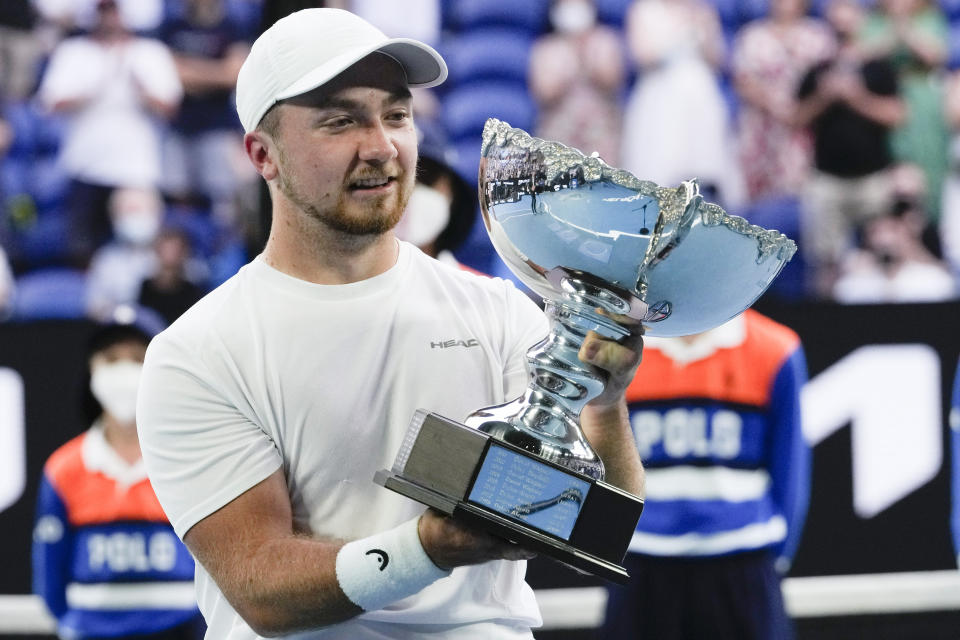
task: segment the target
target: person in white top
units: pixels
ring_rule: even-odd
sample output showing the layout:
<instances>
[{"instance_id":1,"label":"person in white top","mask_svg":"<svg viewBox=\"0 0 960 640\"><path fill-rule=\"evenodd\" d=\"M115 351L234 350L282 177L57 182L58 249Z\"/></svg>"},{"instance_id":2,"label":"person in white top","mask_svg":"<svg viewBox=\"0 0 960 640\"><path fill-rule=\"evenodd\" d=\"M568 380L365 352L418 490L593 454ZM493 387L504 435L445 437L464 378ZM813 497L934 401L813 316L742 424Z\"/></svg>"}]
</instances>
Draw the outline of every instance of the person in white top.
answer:
<instances>
[{"instance_id":1,"label":"person in white top","mask_svg":"<svg viewBox=\"0 0 960 640\"><path fill-rule=\"evenodd\" d=\"M541 619L532 592L523 579L528 550L468 527L374 484L373 473L390 466L416 409L424 408L460 421L474 410L519 396L525 384L524 352L547 332L544 315L509 283L456 270L397 240L392 233L414 186L417 151L409 87L438 85L446 76L445 63L433 49L415 40L389 38L355 15L337 9L306 9L279 20L255 42L237 80L237 101L248 157L270 188L274 224L263 253L193 307L151 343L145 361L137 412L143 456L154 488L175 529L197 560L198 602L209 626L208 638L245 640L263 637L319 638L528 638ZM622 344L588 335L580 357L610 373L607 388L581 415L584 431L608 467L607 481L641 494L644 474L630 433L623 393L639 362L642 344L640 327Z\"/></svg>"},{"instance_id":2,"label":"person in white top","mask_svg":"<svg viewBox=\"0 0 960 640\"><path fill-rule=\"evenodd\" d=\"M161 41L136 36L124 25L116 0L99 0L96 4L98 21L91 33L66 39L55 48L39 88L38 97L48 110L67 115L66 129L59 160L71 183L67 202L71 219L71 248L75 258L86 258L109 237L105 205L112 189L118 187L156 187L161 177L160 142L160 123L175 112L181 100L182 88L172 54Z\"/></svg>"}]
</instances>

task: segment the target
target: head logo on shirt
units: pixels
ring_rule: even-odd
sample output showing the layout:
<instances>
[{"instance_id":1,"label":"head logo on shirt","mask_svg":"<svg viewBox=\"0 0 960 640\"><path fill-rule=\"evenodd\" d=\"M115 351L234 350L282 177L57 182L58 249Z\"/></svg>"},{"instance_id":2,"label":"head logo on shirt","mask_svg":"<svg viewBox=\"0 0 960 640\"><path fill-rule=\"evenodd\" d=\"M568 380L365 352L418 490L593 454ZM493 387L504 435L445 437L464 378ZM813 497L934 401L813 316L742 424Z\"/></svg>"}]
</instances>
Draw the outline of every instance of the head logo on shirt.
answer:
<instances>
[{"instance_id":1,"label":"head logo on shirt","mask_svg":"<svg viewBox=\"0 0 960 640\"><path fill-rule=\"evenodd\" d=\"M443 340L436 342L431 341L430 345L432 349L441 348L439 349L444 349L458 346L467 348L479 346L478 340L472 338L467 340Z\"/></svg>"}]
</instances>

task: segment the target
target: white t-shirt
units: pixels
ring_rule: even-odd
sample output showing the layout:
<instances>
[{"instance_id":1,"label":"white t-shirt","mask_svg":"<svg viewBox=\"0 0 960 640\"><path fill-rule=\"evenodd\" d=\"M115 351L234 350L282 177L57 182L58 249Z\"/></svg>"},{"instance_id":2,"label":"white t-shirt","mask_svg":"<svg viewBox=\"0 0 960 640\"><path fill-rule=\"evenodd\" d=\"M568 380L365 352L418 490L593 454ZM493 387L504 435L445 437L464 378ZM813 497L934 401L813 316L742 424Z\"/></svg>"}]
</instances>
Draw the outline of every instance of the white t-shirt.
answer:
<instances>
[{"instance_id":1,"label":"white t-shirt","mask_svg":"<svg viewBox=\"0 0 960 640\"><path fill-rule=\"evenodd\" d=\"M177 103L182 95L182 88L172 55L164 44L156 40L134 37L122 44L107 46L89 37L77 37L63 41L54 51L39 90L40 99L48 106L67 100L87 100L70 116L70 121L61 153L63 167L71 177L90 183L108 186L152 186L160 182L160 142L157 124L143 102L140 91L162 102Z\"/></svg>"},{"instance_id":2,"label":"white t-shirt","mask_svg":"<svg viewBox=\"0 0 960 640\"><path fill-rule=\"evenodd\" d=\"M190 527L282 467L288 484L295 528L317 536L355 539L388 529L421 513L425 507L373 483L374 472L391 466L414 412L421 407L460 421L475 410L520 396L526 383L524 352L546 334L546 318L532 302L505 281L480 277L433 261L411 245L401 242L398 261L389 271L370 279L342 286L317 285L288 276L258 258L201 301L150 344L141 381L138 416L141 444L152 484L174 528L181 538ZM415 595L330 628L296 638L413 638L417 637L482 638L530 637L529 628L542 622L531 590L523 580L526 563L500 561L460 568ZM210 628L208 637L234 640L258 638L232 609L213 581L198 564L198 601ZM476 346L441 346L452 339Z\"/></svg>"}]
</instances>

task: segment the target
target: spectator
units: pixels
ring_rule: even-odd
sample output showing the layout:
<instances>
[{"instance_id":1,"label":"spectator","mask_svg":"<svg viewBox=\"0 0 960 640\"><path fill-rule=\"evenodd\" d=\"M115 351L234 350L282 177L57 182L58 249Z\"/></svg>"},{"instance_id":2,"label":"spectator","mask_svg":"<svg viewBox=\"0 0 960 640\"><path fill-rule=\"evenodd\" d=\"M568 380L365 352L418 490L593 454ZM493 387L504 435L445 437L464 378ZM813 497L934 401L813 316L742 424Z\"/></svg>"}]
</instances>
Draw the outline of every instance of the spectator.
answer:
<instances>
[{"instance_id":1,"label":"spectator","mask_svg":"<svg viewBox=\"0 0 960 640\"><path fill-rule=\"evenodd\" d=\"M922 238L927 216L924 210L924 177L919 167L903 166L895 171L893 183L895 188L893 208L887 214L869 221L864 228L862 249L855 251L845 262L842 274L834 288L834 296L838 301L846 303L927 302L948 300L956 296L956 285L948 268L933 256L924 245Z\"/></svg>"},{"instance_id":2,"label":"spectator","mask_svg":"<svg viewBox=\"0 0 960 640\"><path fill-rule=\"evenodd\" d=\"M114 232L114 240L97 250L92 259L88 273L87 298L87 311L91 317L103 320L109 317L117 306L136 302L142 281L155 271L156 259L152 245L162 225L163 217L163 204L157 191L149 189L126 188L116 190L110 198L109 206Z\"/></svg>"},{"instance_id":3,"label":"spectator","mask_svg":"<svg viewBox=\"0 0 960 640\"><path fill-rule=\"evenodd\" d=\"M834 41L826 25L819 20L806 17L807 0L773 0L769 17L760 19L745 26L735 40L732 57L733 77L741 103L739 114L738 140L739 156L748 197L751 201L782 196L799 194L809 169L812 153L812 143L806 130L794 126L793 115L796 88L804 73L813 65L824 60L832 53Z\"/></svg>"},{"instance_id":4,"label":"spectator","mask_svg":"<svg viewBox=\"0 0 960 640\"><path fill-rule=\"evenodd\" d=\"M340 5L365 19L389 36L416 39L435 47L440 41L442 21L442 9L440 0L407 0L401 3L394 0L342 0L335 3L322 3L326 6Z\"/></svg>"},{"instance_id":5,"label":"spectator","mask_svg":"<svg viewBox=\"0 0 960 640\"><path fill-rule=\"evenodd\" d=\"M806 378L804 355L797 335L792 330L750 310L722 326L698 335L681 338L647 338L643 361L627 393L632 428L647 471L646 503L624 563L633 579L624 589L611 588L602 638L639 638L661 640L788 640L793 634L781 594L780 573L786 571L799 542L809 497L809 450L801 433L800 390Z\"/></svg>"},{"instance_id":6,"label":"spectator","mask_svg":"<svg viewBox=\"0 0 960 640\"><path fill-rule=\"evenodd\" d=\"M944 256L948 261L955 276L960 277L960 71L954 71L948 83L946 111L948 122L952 132L949 145L949 172L945 179L942 197L942 212L939 229Z\"/></svg>"},{"instance_id":7,"label":"spectator","mask_svg":"<svg viewBox=\"0 0 960 640\"><path fill-rule=\"evenodd\" d=\"M14 276L5 251L0 245L0 319L5 318L11 310L16 289Z\"/></svg>"},{"instance_id":8,"label":"spectator","mask_svg":"<svg viewBox=\"0 0 960 640\"><path fill-rule=\"evenodd\" d=\"M191 246L189 237L180 229L168 228L161 231L154 243L155 258L155 271L142 282L137 300L140 305L152 309L160 314L168 324L172 324L180 315L200 299L205 293L204 289L187 277Z\"/></svg>"},{"instance_id":9,"label":"spectator","mask_svg":"<svg viewBox=\"0 0 960 640\"><path fill-rule=\"evenodd\" d=\"M95 29L98 22L98 8L99 0L31 0L43 19L58 25L65 34L79 31L89 31ZM163 18L164 0L116 0L121 19L130 30L139 33L149 33L158 28Z\"/></svg>"},{"instance_id":10,"label":"spectator","mask_svg":"<svg viewBox=\"0 0 960 640\"><path fill-rule=\"evenodd\" d=\"M811 293L821 297L831 297L842 259L854 245L855 227L890 211L893 202L890 172L893 162L889 147L889 131L905 119L905 107L899 96L895 69L886 59L865 57L856 40L864 15L858 0L832 0L827 6L827 17L838 39L838 50L830 60L814 66L800 82L795 116L797 124L811 127L814 138L814 167L804 192L800 245L808 265Z\"/></svg>"},{"instance_id":11,"label":"spectator","mask_svg":"<svg viewBox=\"0 0 960 640\"><path fill-rule=\"evenodd\" d=\"M87 430L57 449L47 460L40 483L33 544L33 587L56 619L60 637L80 640L108 638L148 638L152 640L186 640L201 637L199 612L192 600L194 564L186 548L176 537L152 489L142 462L134 412L140 373L150 335L134 324L110 324L95 331L88 346L89 380Z\"/></svg>"},{"instance_id":12,"label":"spectator","mask_svg":"<svg viewBox=\"0 0 960 640\"><path fill-rule=\"evenodd\" d=\"M181 88L172 57L166 47L158 41L133 36L124 25L115 0L100 0L97 4L98 23L90 35L67 39L56 47L40 86L40 96L44 104L53 111L71 114L61 153L61 162L71 181L67 204L71 221L71 252L78 263L86 263L95 248L109 238L106 203L112 190L119 186L153 187L158 184L161 171L159 137L156 118L172 116L181 96Z\"/></svg>"},{"instance_id":13,"label":"spectator","mask_svg":"<svg viewBox=\"0 0 960 640\"><path fill-rule=\"evenodd\" d=\"M951 529L953 548L958 568L960 568L960 362L958 362L953 385L951 399L951 409L949 415L951 463Z\"/></svg>"},{"instance_id":14,"label":"spectator","mask_svg":"<svg viewBox=\"0 0 960 640\"><path fill-rule=\"evenodd\" d=\"M30 0L6 0L0 4L0 95L12 100L24 100L34 91L36 83L42 49L34 33L36 22L36 16Z\"/></svg>"},{"instance_id":15,"label":"spectator","mask_svg":"<svg viewBox=\"0 0 960 640\"><path fill-rule=\"evenodd\" d=\"M244 156L240 126L232 102L238 71L249 50L240 27L227 16L223 0L186 0L183 14L164 22L160 37L171 49L185 93L179 111L173 120L164 144L164 191L178 200L189 201L199 198L212 205L218 220L234 223L232 199L241 182L254 180L255 176Z\"/></svg>"},{"instance_id":16,"label":"spectator","mask_svg":"<svg viewBox=\"0 0 960 640\"><path fill-rule=\"evenodd\" d=\"M869 13L861 34L863 45L875 56L887 56L897 71L900 93L907 107L906 116L893 133L891 139L895 160L918 165L923 169L927 181L926 192L930 196L924 205L934 221L939 219L941 190L946 169L948 135L943 110L943 87L941 77L948 50L948 25L939 7L927 0L880 0L875 11Z\"/></svg>"},{"instance_id":17,"label":"spectator","mask_svg":"<svg viewBox=\"0 0 960 640\"><path fill-rule=\"evenodd\" d=\"M457 260L453 253L467 238L472 228L477 209L476 190L463 179L454 167L455 151L448 147L440 129L430 122L418 123L419 150L416 183L401 220L394 231L399 239L412 243L428 255L446 263L464 268Z\"/></svg>"},{"instance_id":18,"label":"spectator","mask_svg":"<svg viewBox=\"0 0 960 640\"><path fill-rule=\"evenodd\" d=\"M539 114L535 133L542 138L559 141L589 154L596 152L609 164L618 167L620 160L619 146L622 127L621 95L625 87L626 67L620 38L611 28L597 24L595 0L554 0L550 10L551 32L537 39L532 47L528 74L531 93L538 103Z\"/></svg>"},{"instance_id":19,"label":"spectator","mask_svg":"<svg viewBox=\"0 0 960 640\"><path fill-rule=\"evenodd\" d=\"M716 11L700 0L635 0L627 11L627 43L640 75L627 102L621 151L622 167L644 180L651 180L665 186L696 177L705 192L717 191L716 197L729 207L735 206L743 200L742 179L733 155L727 108L711 63L722 59L723 42Z\"/></svg>"}]
</instances>

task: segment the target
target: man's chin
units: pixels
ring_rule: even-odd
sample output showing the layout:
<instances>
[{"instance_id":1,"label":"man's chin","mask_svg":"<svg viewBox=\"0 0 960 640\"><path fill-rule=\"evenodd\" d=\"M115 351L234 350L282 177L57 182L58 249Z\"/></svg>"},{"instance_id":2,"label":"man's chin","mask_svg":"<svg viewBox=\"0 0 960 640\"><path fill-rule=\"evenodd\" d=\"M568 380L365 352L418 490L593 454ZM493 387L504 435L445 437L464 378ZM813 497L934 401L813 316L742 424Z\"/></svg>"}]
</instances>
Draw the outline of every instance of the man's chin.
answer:
<instances>
[{"instance_id":1,"label":"man's chin","mask_svg":"<svg viewBox=\"0 0 960 640\"><path fill-rule=\"evenodd\" d=\"M339 211L336 215L328 217L325 221L331 228L346 234L356 236L368 236L381 235L390 231L399 223L403 212L394 210L389 212L367 212L358 214Z\"/></svg>"}]
</instances>

